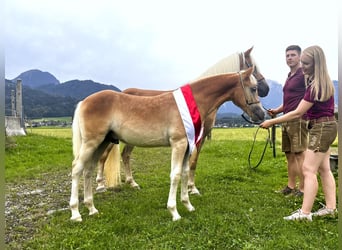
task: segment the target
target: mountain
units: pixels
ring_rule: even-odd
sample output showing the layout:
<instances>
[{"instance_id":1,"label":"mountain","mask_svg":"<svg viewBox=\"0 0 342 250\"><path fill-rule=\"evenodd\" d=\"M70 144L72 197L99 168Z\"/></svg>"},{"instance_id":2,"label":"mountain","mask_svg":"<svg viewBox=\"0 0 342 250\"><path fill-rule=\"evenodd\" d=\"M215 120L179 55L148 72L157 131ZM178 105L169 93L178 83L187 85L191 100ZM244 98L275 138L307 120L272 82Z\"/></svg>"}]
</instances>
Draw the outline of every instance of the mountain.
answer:
<instances>
[{"instance_id":1,"label":"mountain","mask_svg":"<svg viewBox=\"0 0 342 250\"><path fill-rule=\"evenodd\" d=\"M30 118L55 117L72 116L76 105L79 101L96 92L107 89L117 91L121 91L120 89L112 85L108 85L99 83L89 80L82 81L78 80L72 80L61 84L58 79L48 72L43 72L39 70L30 70L20 74L19 76L11 80L5 79L5 115L11 115L11 92L15 90L16 83L19 78L22 82L22 90L23 102L24 116Z\"/></svg>"},{"instance_id":2,"label":"mountain","mask_svg":"<svg viewBox=\"0 0 342 250\"><path fill-rule=\"evenodd\" d=\"M44 72L40 70L36 69L32 69L34 70L29 70L20 74L20 75L13 79L12 78L13 83L17 81L17 79L21 79L26 86L29 86L33 88L37 88L41 86L42 85L56 85L60 84L59 80L57 80L55 76L54 76L48 72Z\"/></svg>"},{"instance_id":3,"label":"mountain","mask_svg":"<svg viewBox=\"0 0 342 250\"><path fill-rule=\"evenodd\" d=\"M102 90L109 89L116 91L122 91L116 87L112 85L108 85L95 82L91 80L83 80L85 81L77 80L73 80L62 83L54 76L48 72L43 72L37 69L33 69L22 73L17 77L12 80L12 82L16 82L18 78L22 80L22 85L31 87L33 89L38 89L43 92L47 93L51 95L56 96L72 97L78 100L82 100L89 95Z\"/></svg>"},{"instance_id":4,"label":"mountain","mask_svg":"<svg viewBox=\"0 0 342 250\"><path fill-rule=\"evenodd\" d=\"M49 94L57 96L61 96L70 97L74 98L78 100L81 100L93 93L103 90L108 89L120 92L121 90L116 87L112 85L101 84L93 81L91 80L86 80L82 81L78 80L73 80L57 85L44 85L39 88L42 91Z\"/></svg>"}]
</instances>

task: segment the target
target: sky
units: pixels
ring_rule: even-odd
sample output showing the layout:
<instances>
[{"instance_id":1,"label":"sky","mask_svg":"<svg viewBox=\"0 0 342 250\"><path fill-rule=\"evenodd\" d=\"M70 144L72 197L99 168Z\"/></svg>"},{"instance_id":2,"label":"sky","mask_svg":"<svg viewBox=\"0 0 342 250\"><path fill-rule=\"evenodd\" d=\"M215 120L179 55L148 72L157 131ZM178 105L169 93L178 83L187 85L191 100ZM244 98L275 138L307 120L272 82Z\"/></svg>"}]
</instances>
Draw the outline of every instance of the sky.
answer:
<instances>
[{"instance_id":1,"label":"sky","mask_svg":"<svg viewBox=\"0 0 342 250\"><path fill-rule=\"evenodd\" d=\"M36 0L5 0L5 79L13 79L23 72L32 69L37 69L51 73L61 82L77 79L82 80L91 80L101 83L114 85L121 89L133 87L148 89L158 89L165 90L174 89L194 79L219 60L236 52L242 52L254 46L252 54L265 78L273 80L283 84L289 71L285 61L285 48L292 44L300 45L303 49L312 45L320 45L325 53L330 75L333 80L338 80L338 7L337 0L280 0L276 1L260 0L229 1L225 0L174 0L170 1L154 0L121 0L115 1L61 0L56 1Z\"/></svg>"}]
</instances>

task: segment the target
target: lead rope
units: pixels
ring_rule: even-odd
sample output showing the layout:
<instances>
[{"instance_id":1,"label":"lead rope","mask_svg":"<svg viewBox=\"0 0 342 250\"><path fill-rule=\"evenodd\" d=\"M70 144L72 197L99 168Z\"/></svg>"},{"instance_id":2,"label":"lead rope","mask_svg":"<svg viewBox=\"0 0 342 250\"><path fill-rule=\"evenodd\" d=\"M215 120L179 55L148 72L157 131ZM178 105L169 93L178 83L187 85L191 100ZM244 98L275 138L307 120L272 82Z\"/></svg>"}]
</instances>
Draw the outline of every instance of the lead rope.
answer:
<instances>
[{"instance_id":1,"label":"lead rope","mask_svg":"<svg viewBox=\"0 0 342 250\"><path fill-rule=\"evenodd\" d=\"M251 157L254 147L256 139L257 134L259 130L262 127L258 127L254 135L254 138L252 146L248 156L248 163L250 168L254 170L260 165L262 161L265 154L268 143L272 142L271 141L270 136L270 131L268 127L267 129L268 133L268 137L267 137L265 145L261 156L258 162L255 166L252 166L251 161ZM274 148L274 145L273 146Z\"/></svg>"},{"instance_id":2,"label":"lead rope","mask_svg":"<svg viewBox=\"0 0 342 250\"><path fill-rule=\"evenodd\" d=\"M248 156L248 163L250 168L254 170L260 165L262 161L266 151L267 145L269 142L271 145L270 131L268 127L267 129L268 133L268 137L267 137L265 145L261 156L256 166L252 166L251 161L251 157L254 147L256 139L257 134L259 130L262 127L258 127L254 135L254 138L252 146ZM256 125L258 125L262 122L254 122L249 119L245 116L245 113L244 113L241 115L243 119L249 123ZM265 107L263 108L266 110L267 110ZM272 146L275 147L275 145Z\"/></svg>"}]
</instances>

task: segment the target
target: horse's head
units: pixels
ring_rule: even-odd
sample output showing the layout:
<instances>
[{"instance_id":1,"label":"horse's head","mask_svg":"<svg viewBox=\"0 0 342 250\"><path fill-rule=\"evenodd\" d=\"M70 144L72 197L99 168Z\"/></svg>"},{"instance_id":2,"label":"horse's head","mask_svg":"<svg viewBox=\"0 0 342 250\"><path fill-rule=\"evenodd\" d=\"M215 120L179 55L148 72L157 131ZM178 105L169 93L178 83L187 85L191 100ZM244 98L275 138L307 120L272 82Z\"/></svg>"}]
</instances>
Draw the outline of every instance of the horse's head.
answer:
<instances>
[{"instance_id":1,"label":"horse's head","mask_svg":"<svg viewBox=\"0 0 342 250\"><path fill-rule=\"evenodd\" d=\"M251 67L246 70L241 70L243 71L238 72L240 79L239 79L241 86L242 91L238 91L238 95L233 102L246 112L253 122L258 122L264 120L265 114L264 110L260 102L258 95L258 87L256 78L252 74L253 71L255 71L254 67Z\"/></svg>"},{"instance_id":2,"label":"horse's head","mask_svg":"<svg viewBox=\"0 0 342 250\"><path fill-rule=\"evenodd\" d=\"M264 97L268 95L269 91L269 87L264 77L260 72L258 67L254 59L251 55L251 52L253 48L252 46L251 48L244 52L240 53L240 69L246 69L250 67L254 66L253 76L256 78L257 82L258 91L258 95L261 97Z\"/></svg>"}]
</instances>

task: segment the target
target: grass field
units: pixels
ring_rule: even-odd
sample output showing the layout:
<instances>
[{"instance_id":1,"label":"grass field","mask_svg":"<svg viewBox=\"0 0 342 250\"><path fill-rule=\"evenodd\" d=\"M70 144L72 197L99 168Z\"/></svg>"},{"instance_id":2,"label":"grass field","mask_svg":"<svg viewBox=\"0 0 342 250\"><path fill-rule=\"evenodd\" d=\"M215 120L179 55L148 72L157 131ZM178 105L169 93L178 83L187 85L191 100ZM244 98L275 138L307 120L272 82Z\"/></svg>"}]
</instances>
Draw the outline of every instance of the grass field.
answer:
<instances>
[{"instance_id":1,"label":"grass field","mask_svg":"<svg viewBox=\"0 0 342 250\"><path fill-rule=\"evenodd\" d=\"M71 144L71 128L46 129L33 128L26 137L14 137L16 146L6 150L6 199L18 202L15 213L7 213L6 237L8 249L338 249L338 239L337 218L315 218L313 222L289 222L282 219L301 206L301 198L285 197L275 192L283 187L287 180L286 161L284 156L280 151L280 129L277 129L277 157L273 159L271 147L267 149L262 163L255 171L249 168L247 159L252 143L256 128L231 129L213 129L212 141L206 141L199 160L196 175L196 183L202 195L189 197L196 210L188 213L178 198L178 210L183 219L173 223L166 207L169 188L170 156L170 148L136 148L133 153L132 165L135 179L141 186L142 190L134 190L125 184L119 189L95 194L95 205L101 213L93 217L88 216L84 204L80 203L80 211L83 217L83 223L74 223L69 220L71 213L67 210L70 194L70 174L72 157ZM266 130L259 130L255 147L251 159L252 165L258 161L268 135ZM319 202L325 203L321 188L314 205L314 210L320 208ZM29 191L22 195L22 189ZM26 205L20 208L25 199ZM38 194L31 191L41 190ZM82 190L79 199L83 199Z\"/></svg>"}]
</instances>

